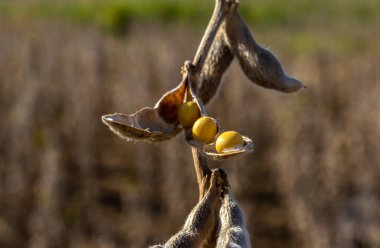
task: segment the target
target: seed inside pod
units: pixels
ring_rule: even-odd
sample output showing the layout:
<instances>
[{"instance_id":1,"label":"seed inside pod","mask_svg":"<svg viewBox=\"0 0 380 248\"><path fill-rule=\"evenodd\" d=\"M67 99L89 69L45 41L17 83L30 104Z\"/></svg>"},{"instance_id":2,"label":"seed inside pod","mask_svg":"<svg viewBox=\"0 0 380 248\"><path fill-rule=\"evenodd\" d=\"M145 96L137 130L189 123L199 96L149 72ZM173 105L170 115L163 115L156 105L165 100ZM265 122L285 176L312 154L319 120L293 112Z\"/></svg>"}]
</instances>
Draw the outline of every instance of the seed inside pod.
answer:
<instances>
[{"instance_id":1,"label":"seed inside pod","mask_svg":"<svg viewBox=\"0 0 380 248\"><path fill-rule=\"evenodd\" d=\"M220 135L219 136L216 141L215 146L216 151L219 153L235 149L237 149L241 148L244 144L244 140L243 138L238 132L234 131L228 131L224 132Z\"/></svg>"},{"instance_id":2,"label":"seed inside pod","mask_svg":"<svg viewBox=\"0 0 380 248\"><path fill-rule=\"evenodd\" d=\"M179 107L178 114L178 118L180 123L184 128L188 128L192 127L195 122L200 116L200 111L197 104L195 102L191 101L184 103Z\"/></svg>"},{"instance_id":3,"label":"seed inside pod","mask_svg":"<svg viewBox=\"0 0 380 248\"><path fill-rule=\"evenodd\" d=\"M204 116L200 118L194 123L192 130L192 135L194 139L201 142L208 143L212 142L218 130L218 128L216 122L213 118L206 116Z\"/></svg>"}]
</instances>

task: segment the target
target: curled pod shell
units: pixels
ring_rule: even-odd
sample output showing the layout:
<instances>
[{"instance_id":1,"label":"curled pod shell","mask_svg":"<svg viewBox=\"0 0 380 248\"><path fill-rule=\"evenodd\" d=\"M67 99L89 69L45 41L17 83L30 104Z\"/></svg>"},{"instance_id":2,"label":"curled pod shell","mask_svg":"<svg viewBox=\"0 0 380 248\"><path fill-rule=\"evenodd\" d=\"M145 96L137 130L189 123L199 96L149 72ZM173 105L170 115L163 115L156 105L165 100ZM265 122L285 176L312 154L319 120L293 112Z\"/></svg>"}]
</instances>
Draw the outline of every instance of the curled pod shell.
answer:
<instances>
[{"instance_id":1,"label":"curled pod shell","mask_svg":"<svg viewBox=\"0 0 380 248\"><path fill-rule=\"evenodd\" d=\"M156 103L155 107L158 111L158 114L168 123L174 124L178 124L178 118L177 116L178 110L182 103L184 102L185 96L187 89L187 84L186 80L183 80L177 87L169 91L162 96L160 100Z\"/></svg>"},{"instance_id":2,"label":"curled pod shell","mask_svg":"<svg viewBox=\"0 0 380 248\"><path fill-rule=\"evenodd\" d=\"M211 98L215 95L220 85L221 80L224 73L232 62L234 56L228 44L227 40L225 22L223 22L217 33L213 43L207 56L205 63L199 76L197 85L195 86L195 90L203 103L207 104Z\"/></svg>"},{"instance_id":3,"label":"curled pod shell","mask_svg":"<svg viewBox=\"0 0 380 248\"><path fill-rule=\"evenodd\" d=\"M120 137L129 141L137 141L158 142L170 139L179 133L182 129L178 125L178 119L177 117L178 107L183 103L187 89L187 82L184 80L175 88L164 94L162 98L157 102L154 108L144 108L131 115L121 114L118 113L102 116L102 122L108 126L110 130Z\"/></svg>"},{"instance_id":4,"label":"curled pod shell","mask_svg":"<svg viewBox=\"0 0 380 248\"><path fill-rule=\"evenodd\" d=\"M249 138L245 136L242 136L245 143L241 146L218 153L215 148L215 142L213 143L207 144L203 146L202 153L209 158L213 159L214 160L222 160L238 155L249 153L254 151L254 145L253 141Z\"/></svg>"},{"instance_id":5,"label":"curled pod shell","mask_svg":"<svg viewBox=\"0 0 380 248\"><path fill-rule=\"evenodd\" d=\"M242 136L245 143L241 146L221 152L220 153L216 151L215 144L216 138L221 134L220 130L217 131L219 132L215 135L214 142L206 144L198 141L193 138L192 135L191 129L187 129L186 131L185 129L185 138L188 143L192 146L197 148L200 153L204 155L206 157L213 160L222 160L239 155L244 155L242 154L250 153L254 151L254 145L253 141L249 138L245 136Z\"/></svg>"},{"instance_id":6,"label":"curled pod shell","mask_svg":"<svg viewBox=\"0 0 380 248\"><path fill-rule=\"evenodd\" d=\"M279 60L268 50L258 44L253 37L244 21L238 13L237 10L237 5L235 5L229 13L226 19L226 31L229 44L238 60L243 71L248 78L255 83L263 87L278 90L284 92L293 92L305 87L301 82L289 76L288 76Z\"/></svg>"},{"instance_id":7,"label":"curled pod shell","mask_svg":"<svg viewBox=\"0 0 380 248\"><path fill-rule=\"evenodd\" d=\"M120 114L118 113L107 115L102 116L103 123L107 125L110 129L113 132L123 139L130 141L137 141L158 142L170 139L180 132L182 130L179 126L167 123L159 115L157 109L153 108L144 108L131 115Z\"/></svg>"}]
</instances>

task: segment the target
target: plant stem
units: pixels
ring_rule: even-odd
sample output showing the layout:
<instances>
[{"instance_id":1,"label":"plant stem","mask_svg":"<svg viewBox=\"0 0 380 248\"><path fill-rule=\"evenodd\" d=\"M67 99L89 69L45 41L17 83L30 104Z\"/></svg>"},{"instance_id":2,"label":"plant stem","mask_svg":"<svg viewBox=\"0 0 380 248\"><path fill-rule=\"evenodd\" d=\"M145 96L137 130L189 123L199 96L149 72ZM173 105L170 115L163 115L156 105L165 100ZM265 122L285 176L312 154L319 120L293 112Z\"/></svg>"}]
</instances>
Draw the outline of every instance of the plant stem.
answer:
<instances>
[{"instance_id":1,"label":"plant stem","mask_svg":"<svg viewBox=\"0 0 380 248\"><path fill-rule=\"evenodd\" d=\"M205 193L205 189L203 183L203 178L211 174L211 170L209 168L207 164L206 158L200 153L196 147L191 147L192 151L193 159L194 161L194 165L196 173L197 181L199 189L199 199L200 201L203 197Z\"/></svg>"},{"instance_id":2,"label":"plant stem","mask_svg":"<svg viewBox=\"0 0 380 248\"><path fill-rule=\"evenodd\" d=\"M188 79L189 87L192 87L193 84L197 84L199 75L202 70L206 60L208 54L211 47L213 43L217 32L229 10L230 2L227 2L227 0L215 0L215 7L207 28L198 47L198 48L192 63L194 70L188 70ZM192 147L192 151L197 180L198 185L199 189L199 199L203 198L205 191L203 183L202 183L204 178L212 172L208 167L206 157L200 153L196 147Z\"/></svg>"}]
</instances>

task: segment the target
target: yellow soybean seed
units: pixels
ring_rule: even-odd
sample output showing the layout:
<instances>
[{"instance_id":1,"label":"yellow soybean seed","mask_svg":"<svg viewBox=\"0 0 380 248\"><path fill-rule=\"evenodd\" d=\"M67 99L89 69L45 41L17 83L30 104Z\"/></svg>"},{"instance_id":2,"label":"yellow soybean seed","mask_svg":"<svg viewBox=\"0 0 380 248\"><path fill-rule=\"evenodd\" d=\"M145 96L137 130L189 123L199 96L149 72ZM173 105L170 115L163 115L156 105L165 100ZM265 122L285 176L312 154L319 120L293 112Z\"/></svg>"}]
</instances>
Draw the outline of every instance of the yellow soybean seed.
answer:
<instances>
[{"instance_id":1,"label":"yellow soybean seed","mask_svg":"<svg viewBox=\"0 0 380 248\"><path fill-rule=\"evenodd\" d=\"M243 146L244 144L244 140L242 136L237 132L233 131L226 131L228 132L224 132L217 138L215 146L217 152L220 153L224 151L224 150L233 149L239 146Z\"/></svg>"},{"instance_id":2,"label":"yellow soybean seed","mask_svg":"<svg viewBox=\"0 0 380 248\"><path fill-rule=\"evenodd\" d=\"M204 116L200 118L194 123L192 130L192 135L195 140L203 142L208 143L212 142L218 130L216 122L213 118L205 116Z\"/></svg>"},{"instance_id":3,"label":"yellow soybean seed","mask_svg":"<svg viewBox=\"0 0 380 248\"><path fill-rule=\"evenodd\" d=\"M195 102L191 101L184 103L179 107L178 114L178 118L181 125L185 128L189 128L193 126L194 122L198 119L200 115L200 111L197 104Z\"/></svg>"}]
</instances>

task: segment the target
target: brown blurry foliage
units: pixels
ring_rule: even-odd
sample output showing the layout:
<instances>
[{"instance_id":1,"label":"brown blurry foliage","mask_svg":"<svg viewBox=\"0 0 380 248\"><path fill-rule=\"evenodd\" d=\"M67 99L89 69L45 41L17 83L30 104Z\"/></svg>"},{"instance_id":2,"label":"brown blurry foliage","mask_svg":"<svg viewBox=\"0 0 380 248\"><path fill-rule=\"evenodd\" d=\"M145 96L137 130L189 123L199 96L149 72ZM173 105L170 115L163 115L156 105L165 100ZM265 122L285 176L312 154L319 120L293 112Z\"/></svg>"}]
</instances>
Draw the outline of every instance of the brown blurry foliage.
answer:
<instances>
[{"instance_id":1,"label":"brown blurry foliage","mask_svg":"<svg viewBox=\"0 0 380 248\"><path fill-rule=\"evenodd\" d=\"M113 37L90 27L48 22L13 22L1 21L0 26L0 160L0 247L145 247L149 244L162 242L178 229L198 198L190 151L182 135L159 145L126 143L108 131L100 121L100 116L113 111L131 113L144 106L154 104L164 92L174 87L180 81L179 65L192 56L201 34L184 25L132 24L126 37ZM284 52L281 57L289 72L302 80L309 88L301 92L289 95L263 89L249 83L235 62L225 77L219 96L208 104L208 112L219 119L225 128L236 130L254 139L257 150L252 154L211 166L220 166L228 172L234 195L246 213L253 247L380 247L380 144L380 91L379 56L370 51L350 57L320 51L307 56L294 56Z\"/></svg>"}]
</instances>

